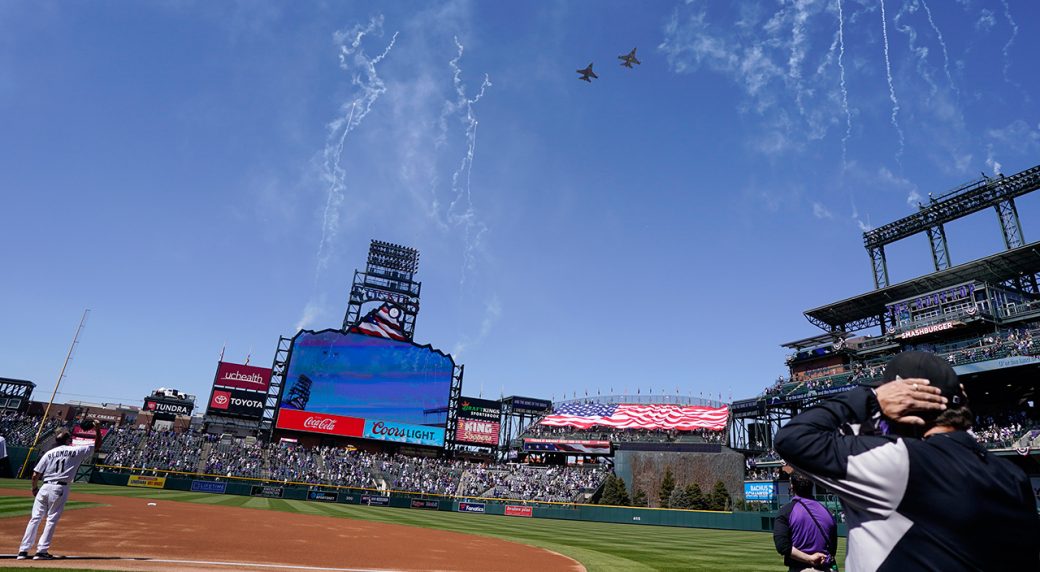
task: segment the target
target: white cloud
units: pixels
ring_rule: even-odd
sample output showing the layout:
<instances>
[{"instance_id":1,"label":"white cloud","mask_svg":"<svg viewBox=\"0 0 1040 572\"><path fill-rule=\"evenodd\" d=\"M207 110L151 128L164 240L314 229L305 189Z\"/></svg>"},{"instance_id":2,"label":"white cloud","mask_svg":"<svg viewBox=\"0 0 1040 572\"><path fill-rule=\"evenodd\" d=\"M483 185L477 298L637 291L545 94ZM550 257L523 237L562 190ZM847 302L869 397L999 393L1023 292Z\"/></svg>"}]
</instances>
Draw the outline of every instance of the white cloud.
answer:
<instances>
[{"instance_id":1,"label":"white cloud","mask_svg":"<svg viewBox=\"0 0 1040 572\"><path fill-rule=\"evenodd\" d=\"M824 206L818 202L812 202L812 208L813 214L816 218L821 219L829 219L833 218L832 213Z\"/></svg>"},{"instance_id":2,"label":"white cloud","mask_svg":"<svg viewBox=\"0 0 1040 572\"><path fill-rule=\"evenodd\" d=\"M996 23L994 13L990 10L984 8L981 11L978 19L975 24L975 28L980 31L985 32L992 30Z\"/></svg>"}]
</instances>

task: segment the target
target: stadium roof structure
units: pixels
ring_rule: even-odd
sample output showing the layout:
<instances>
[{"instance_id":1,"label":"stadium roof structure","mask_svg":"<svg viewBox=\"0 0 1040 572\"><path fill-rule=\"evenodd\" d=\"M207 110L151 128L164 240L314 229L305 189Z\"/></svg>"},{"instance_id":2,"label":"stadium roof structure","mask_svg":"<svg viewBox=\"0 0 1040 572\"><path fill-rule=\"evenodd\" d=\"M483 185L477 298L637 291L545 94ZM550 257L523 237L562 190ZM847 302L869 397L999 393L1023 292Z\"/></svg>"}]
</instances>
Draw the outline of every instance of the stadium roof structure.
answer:
<instances>
[{"instance_id":1,"label":"stadium roof structure","mask_svg":"<svg viewBox=\"0 0 1040 572\"><path fill-rule=\"evenodd\" d=\"M979 259L947 269L806 311L804 315L810 322L826 331L854 331L880 325L886 304L968 282L975 281L991 284L1004 284L1027 277L1035 277L1040 271L1040 240L1023 246Z\"/></svg>"}]
</instances>

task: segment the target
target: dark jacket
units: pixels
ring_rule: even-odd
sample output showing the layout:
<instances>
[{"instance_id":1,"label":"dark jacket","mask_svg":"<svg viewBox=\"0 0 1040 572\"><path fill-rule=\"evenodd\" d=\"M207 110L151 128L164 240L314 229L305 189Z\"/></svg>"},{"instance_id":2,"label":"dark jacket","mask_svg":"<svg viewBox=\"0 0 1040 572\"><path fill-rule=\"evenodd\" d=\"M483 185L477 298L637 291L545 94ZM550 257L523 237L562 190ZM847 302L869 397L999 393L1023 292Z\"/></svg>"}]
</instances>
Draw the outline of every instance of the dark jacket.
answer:
<instances>
[{"instance_id":1,"label":"dark jacket","mask_svg":"<svg viewBox=\"0 0 1040 572\"><path fill-rule=\"evenodd\" d=\"M807 564L791 558L792 547L808 554L819 552L828 554L832 560L818 568L822 570L828 569L837 552L837 527L831 514L818 502L813 499L805 498L794 495L792 501L782 507L774 523L774 543L778 553L784 556L784 564L793 570L802 570L808 568Z\"/></svg>"},{"instance_id":2,"label":"dark jacket","mask_svg":"<svg viewBox=\"0 0 1040 572\"><path fill-rule=\"evenodd\" d=\"M861 435L860 427L869 427L880 411L872 389L858 388L804 411L778 432L775 443L777 452L796 468L837 494L843 503L849 528L846 568L851 572L878 571L1040 570L1040 524L1029 480L1018 467L985 451L967 432L958 431L917 439L886 435Z\"/></svg>"}]
</instances>

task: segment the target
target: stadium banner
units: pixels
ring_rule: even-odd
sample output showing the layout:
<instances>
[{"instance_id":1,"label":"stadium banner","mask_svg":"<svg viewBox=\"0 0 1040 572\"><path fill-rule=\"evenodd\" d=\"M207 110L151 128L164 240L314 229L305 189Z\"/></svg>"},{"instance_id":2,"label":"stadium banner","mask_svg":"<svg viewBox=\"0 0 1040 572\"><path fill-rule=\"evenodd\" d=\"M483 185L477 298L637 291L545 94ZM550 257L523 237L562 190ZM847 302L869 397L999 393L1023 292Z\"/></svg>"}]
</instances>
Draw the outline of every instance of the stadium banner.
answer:
<instances>
[{"instance_id":1,"label":"stadium banner","mask_svg":"<svg viewBox=\"0 0 1040 572\"><path fill-rule=\"evenodd\" d=\"M435 500L417 499L412 499L410 503L410 508L416 509L433 510L437 510L439 507L439 502Z\"/></svg>"},{"instance_id":2,"label":"stadium banner","mask_svg":"<svg viewBox=\"0 0 1040 572\"><path fill-rule=\"evenodd\" d=\"M267 498L284 498L284 490L282 487L261 485L253 485L251 488L251 496Z\"/></svg>"},{"instance_id":3,"label":"stadium banner","mask_svg":"<svg viewBox=\"0 0 1040 572\"><path fill-rule=\"evenodd\" d=\"M200 492L222 494L226 492L226 482L205 481L193 480L190 487L190 491L195 492Z\"/></svg>"},{"instance_id":4,"label":"stadium banner","mask_svg":"<svg viewBox=\"0 0 1040 572\"><path fill-rule=\"evenodd\" d=\"M136 487L140 487L161 489L165 487L166 477L160 477L136 475L131 475L127 483L127 486Z\"/></svg>"},{"instance_id":5,"label":"stadium banner","mask_svg":"<svg viewBox=\"0 0 1040 572\"><path fill-rule=\"evenodd\" d=\"M190 402L174 402L163 400L153 397L147 397L144 402L143 411L154 413L157 419L172 419L176 416L190 416L193 408Z\"/></svg>"},{"instance_id":6,"label":"stadium banner","mask_svg":"<svg viewBox=\"0 0 1040 572\"><path fill-rule=\"evenodd\" d=\"M95 442L95 432L93 428L90 431L84 430L81 426L77 425L72 429L72 440L71 444L74 446L93 445ZM100 430L103 438L108 434L109 430L108 428L101 428Z\"/></svg>"},{"instance_id":7,"label":"stadium banner","mask_svg":"<svg viewBox=\"0 0 1040 572\"><path fill-rule=\"evenodd\" d=\"M773 501L776 497L776 483L771 481L766 482L762 481L756 482L744 482L744 493L745 501Z\"/></svg>"},{"instance_id":8,"label":"stadium banner","mask_svg":"<svg viewBox=\"0 0 1040 572\"><path fill-rule=\"evenodd\" d=\"M312 501L327 502L337 502L337 493L324 491L308 491L307 499Z\"/></svg>"},{"instance_id":9,"label":"stadium banner","mask_svg":"<svg viewBox=\"0 0 1040 572\"><path fill-rule=\"evenodd\" d=\"M962 376L968 374L978 373L1020 366L1040 363L1040 357L1032 356L1013 356L1009 357L964 364L954 366L954 369L957 374Z\"/></svg>"},{"instance_id":10,"label":"stadium banner","mask_svg":"<svg viewBox=\"0 0 1040 572\"><path fill-rule=\"evenodd\" d=\"M508 516L529 517L527 518L533 517L533 511L532 507L528 506L510 505L506 505L504 511L504 515Z\"/></svg>"},{"instance_id":11,"label":"stadium banner","mask_svg":"<svg viewBox=\"0 0 1040 572\"><path fill-rule=\"evenodd\" d=\"M364 434L365 419L327 414L319 414L283 408L278 411L277 428L344 436L360 437Z\"/></svg>"},{"instance_id":12,"label":"stadium banner","mask_svg":"<svg viewBox=\"0 0 1040 572\"><path fill-rule=\"evenodd\" d=\"M272 374L272 369L219 361L213 385L219 387L254 391L263 393L267 392Z\"/></svg>"},{"instance_id":13,"label":"stadium banner","mask_svg":"<svg viewBox=\"0 0 1040 572\"><path fill-rule=\"evenodd\" d=\"M488 421L473 419L465 419L460 417L457 421L457 425L455 437L456 442L468 444L497 446L499 442L500 424L498 421Z\"/></svg>"},{"instance_id":14,"label":"stadium banner","mask_svg":"<svg viewBox=\"0 0 1040 572\"><path fill-rule=\"evenodd\" d=\"M293 338L286 367L285 388L280 399L278 427L285 428L442 447L444 443L450 392L455 373L455 364L450 355L426 345L419 345L410 341L370 335L353 330L347 333L332 329L319 331L302 330ZM337 423L334 429L293 425L294 417L301 425L308 414L322 418L358 419L363 425L350 424L346 433ZM440 411L440 417L431 425L430 412Z\"/></svg>"},{"instance_id":15,"label":"stadium banner","mask_svg":"<svg viewBox=\"0 0 1040 572\"><path fill-rule=\"evenodd\" d=\"M443 446L445 437L445 429L441 427L434 427L408 424L379 420L366 420L364 426L363 437L371 439L435 446Z\"/></svg>"},{"instance_id":16,"label":"stadium banner","mask_svg":"<svg viewBox=\"0 0 1040 572\"><path fill-rule=\"evenodd\" d=\"M515 413L532 414L542 414L552 409L552 402L547 400L523 397L513 396L507 399L511 400L512 411Z\"/></svg>"},{"instance_id":17,"label":"stadium banner","mask_svg":"<svg viewBox=\"0 0 1040 572\"><path fill-rule=\"evenodd\" d=\"M525 438L523 447L524 451L541 452L556 452L573 454L606 455L611 454L611 442L596 440L579 440L532 438Z\"/></svg>"},{"instance_id":18,"label":"stadium banner","mask_svg":"<svg viewBox=\"0 0 1040 572\"><path fill-rule=\"evenodd\" d=\"M463 396L459 398L457 414L459 419L476 419L488 421L499 421L501 414L501 402Z\"/></svg>"},{"instance_id":19,"label":"stadium banner","mask_svg":"<svg viewBox=\"0 0 1040 572\"><path fill-rule=\"evenodd\" d=\"M261 417L264 407L264 394L235 389L224 389L213 387L207 413L211 415L220 415L256 419Z\"/></svg>"},{"instance_id":20,"label":"stadium banner","mask_svg":"<svg viewBox=\"0 0 1040 572\"><path fill-rule=\"evenodd\" d=\"M349 493L342 493L342 492L338 494L337 501L338 503L351 504L358 504L358 498L356 495Z\"/></svg>"},{"instance_id":21,"label":"stadium banner","mask_svg":"<svg viewBox=\"0 0 1040 572\"><path fill-rule=\"evenodd\" d=\"M673 429L681 431L691 431L704 429L721 431L725 429L729 416L728 406L714 407L666 404L615 404L571 402L556 406L553 413L542 418L540 425L586 429L601 426L623 429Z\"/></svg>"},{"instance_id":22,"label":"stadium banner","mask_svg":"<svg viewBox=\"0 0 1040 572\"><path fill-rule=\"evenodd\" d=\"M486 507L485 503L469 502L463 501L458 503L457 511L467 513L486 513Z\"/></svg>"},{"instance_id":23,"label":"stadium banner","mask_svg":"<svg viewBox=\"0 0 1040 572\"><path fill-rule=\"evenodd\" d=\"M898 334L897 337L901 339L907 339L935 333L948 330L965 325L963 322L954 320L954 321L943 322L910 330Z\"/></svg>"},{"instance_id":24,"label":"stadium banner","mask_svg":"<svg viewBox=\"0 0 1040 572\"><path fill-rule=\"evenodd\" d=\"M374 506L389 506L390 502L390 496L368 495L361 495L361 504L365 505Z\"/></svg>"}]
</instances>

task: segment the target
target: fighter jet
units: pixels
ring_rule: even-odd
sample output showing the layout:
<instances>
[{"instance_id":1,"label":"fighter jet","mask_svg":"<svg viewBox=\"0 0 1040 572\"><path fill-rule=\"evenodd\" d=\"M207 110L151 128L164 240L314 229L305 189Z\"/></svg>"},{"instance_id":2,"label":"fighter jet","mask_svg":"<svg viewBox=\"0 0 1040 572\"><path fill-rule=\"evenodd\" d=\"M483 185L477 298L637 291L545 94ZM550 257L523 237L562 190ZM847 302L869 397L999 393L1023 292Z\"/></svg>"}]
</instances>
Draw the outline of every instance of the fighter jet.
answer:
<instances>
[{"instance_id":1,"label":"fighter jet","mask_svg":"<svg viewBox=\"0 0 1040 572\"><path fill-rule=\"evenodd\" d=\"M630 68L634 68L632 64L642 64L635 56L636 52L636 48L633 48L629 54L625 55L619 55L618 58L623 61L620 65Z\"/></svg>"},{"instance_id":2,"label":"fighter jet","mask_svg":"<svg viewBox=\"0 0 1040 572\"><path fill-rule=\"evenodd\" d=\"M582 76L577 79L591 83L590 77L598 79L598 77L592 70L593 63L591 63L584 69L576 70L576 73L582 74Z\"/></svg>"}]
</instances>

